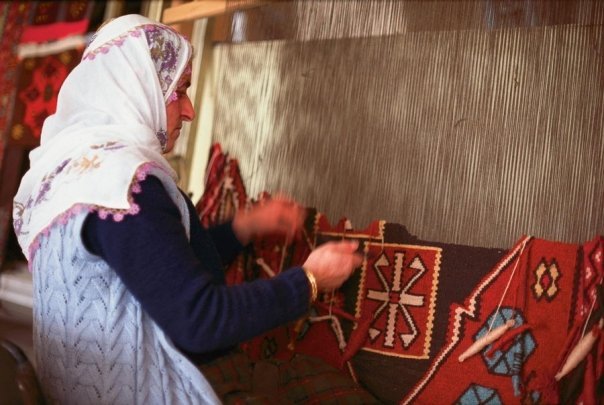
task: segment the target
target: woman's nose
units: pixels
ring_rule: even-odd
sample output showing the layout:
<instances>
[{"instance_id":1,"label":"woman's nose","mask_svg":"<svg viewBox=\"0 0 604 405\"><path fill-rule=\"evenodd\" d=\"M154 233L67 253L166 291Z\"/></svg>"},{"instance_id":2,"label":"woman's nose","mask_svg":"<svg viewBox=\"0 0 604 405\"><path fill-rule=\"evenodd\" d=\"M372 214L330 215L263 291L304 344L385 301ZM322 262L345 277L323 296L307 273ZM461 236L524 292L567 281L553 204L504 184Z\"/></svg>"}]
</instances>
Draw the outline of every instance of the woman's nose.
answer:
<instances>
[{"instance_id":1,"label":"woman's nose","mask_svg":"<svg viewBox=\"0 0 604 405\"><path fill-rule=\"evenodd\" d=\"M184 121L192 121L195 117L195 111L193 107L192 103L188 95L186 95L182 100L183 105L182 106L181 115Z\"/></svg>"}]
</instances>

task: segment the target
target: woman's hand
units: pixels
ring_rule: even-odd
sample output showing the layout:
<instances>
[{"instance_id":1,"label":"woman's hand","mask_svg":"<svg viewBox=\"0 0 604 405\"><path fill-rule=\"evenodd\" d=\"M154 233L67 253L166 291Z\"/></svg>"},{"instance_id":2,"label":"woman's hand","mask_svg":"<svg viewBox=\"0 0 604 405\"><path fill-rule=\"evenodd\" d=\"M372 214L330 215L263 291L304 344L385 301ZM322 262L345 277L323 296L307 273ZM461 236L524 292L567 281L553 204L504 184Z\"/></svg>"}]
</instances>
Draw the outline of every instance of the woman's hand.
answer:
<instances>
[{"instance_id":1,"label":"woman's hand","mask_svg":"<svg viewBox=\"0 0 604 405\"><path fill-rule=\"evenodd\" d=\"M317 285L318 290L328 290L338 288L352 273L354 269L360 266L362 262L362 258L360 254L356 253L358 246L358 241L345 241L338 242L329 242L322 245L315 249L309 256L303 266L308 271L314 275Z\"/></svg>"},{"instance_id":2,"label":"woman's hand","mask_svg":"<svg viewBox=\"0 0 604 405\"><path fill-rule=\"evenodd\" d=\"M272 234L284 234L290 241L301 228L303 224L305 213L304 209L292 200L281 196L277 196L270 199L262 200L248 211L241 210L236 215L233 221L233 230L238 239L243 245L247 245L254 236L262 236Z\"/></svg>"}]
</instances>

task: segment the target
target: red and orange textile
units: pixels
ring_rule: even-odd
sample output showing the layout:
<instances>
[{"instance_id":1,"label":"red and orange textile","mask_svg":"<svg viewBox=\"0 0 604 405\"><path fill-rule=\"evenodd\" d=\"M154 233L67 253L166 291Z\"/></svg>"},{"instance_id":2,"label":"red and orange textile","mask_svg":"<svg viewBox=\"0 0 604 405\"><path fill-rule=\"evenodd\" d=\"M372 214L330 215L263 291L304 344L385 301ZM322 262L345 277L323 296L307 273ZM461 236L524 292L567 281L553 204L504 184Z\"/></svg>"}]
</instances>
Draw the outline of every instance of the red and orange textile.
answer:
<instances>
[{"instance_id":1,"label":"red and orange textile","mask_svg":"<svg viewBox=\"0 0 604 405\"><path fill-rule=\"evenodd\" d=\"M17 51L25 20L29 14L31 3L22 1L0 2L0 58L2 65L0 72L0 174L2 174L5 153L8 140L8 128L13 109L15 96L17 88L16 83L18 60ZM0 267L4 261L8 237L12 229L11 223L12 209L12 204L6 204L0 201ZM0 181L0 189L7 186Z\"/></svg>"},{"instance_id":2,"label":"red and orange textile","mask_svg":"<svg viewBox=\"0 0 604 405\"><path fill-rule=\"evenodd\" d=\"M563 345L570 323L574 279L576 273L577 246L546 241L525 237L478 283L462 304L451 305L446 342L434 358L429 369L405 398L404 403L442 401L449 403L534 403L544 400L544 392L553 376L559 351ZM462 362L462 354L489 332L505 325L510 320L513 324L502 336Z\"/></svg>"},{"instance_id":3,"label":"red and orange textile","mask_svg":"<svg viewBox=\"0 0 604 405\"><path fill-rule=\"evenodd\" d=\"M29 22L22 35L21 39L21 43L28 43L32 42L39 43L57 40L74 35L81 35L87 32L91 13L93 6L93 2L88 0L63 0L61 1L38 1L32 2L32 10Z\"/></svg>"},{"instance_id":4,"label":"red and orange textile","mask_svg":"<svg viewBox=\"0 0 604 405\"><path fill-rule=\"evenodd\" d=\"M56 54L24 58L19 65L19 76L17 84L17 91L12 120L10 127L10 137L12 143L31 147L38 145L44 120L56 110L58 93L67 75L80 61L83 49L69 49Z\"/></svg>"},{"instance_id":5,"label":"red and orange textile","mask_svg":"<svg viewBox=\"0 0 604 405\"><path fill-rule=\"evenodd\" d=\"M461 301L478 279L495 264L503 254L502 250L447 244L421 240L412 235L401 225L376 221L365 231L347 230L345 237L358 239L361 243L364 260L361 268L340 290L344 297L344 310L354 313L354 322L343 322L347 342L342 354L342 362L350 361L351 368L359 381L380 399L388 404L398 402L428 368L431 359L444 342L449 306L451 302ZM336 232L323 232L328 237L342 237L342 230L337 228Z\"/></svg>"},{"instance_id":6,"label":"red and orange textile","mask_svg":"<svg viewBox=\"0 0 604 405\"><path fill-rule=\"evenodd\" d=\"M211 149L205 183L204 192L200 200L196 205L197 212L201 220L202 225L206 227L222 223L232 218L237 210L245 208L248 201L247 194L241 177L237 160L230 157L223 152L220 144L214 144Z\"/></svg>"},{"instance_id":7,"label":"red and orange textile","mask_svg":"<svg viewBox=\"0 0 604 405\"><path fill-rule=\"evenodd\" d=\"M14 1L16 2L0 2L0 58L3 67L0 71L0 168L1 170L7 134L7 129L12 112L13 105L16 89L16 79L18 62L17 49L23 29L25 20L29 14L30 2Z\"/></svg>"},{"instance_id":8,"label":"red and orange textile","mask_svg":"<svg viewBox=\"0 0 604 405\"><path fill-rule=\"evenodd\" d=\"M346 370L376 397L386 403L450 403L473 404L580 402L593 405L602 397L604 360L603 314L604 239L600 237L583 245L559 243L524 236L508 251L427 241L414 237L401 225L376 220L363 230L355 230L345 218L332 226L323 214L307 208L307 219L301 236L292 242L277 238L258 238L226 272L239 275L228 280L233 283L272 276L291 266L301 265L314 247L329 240L357 239L364 259L361 267L339 290L322 294L305 319L269 332L241 346L253 360L292 358L295 352L315 356L336 367ZM213 157L210 162L222 162L221 170L209 167L210 179L213 173L234 173L236 178L214 182L205 191L219 197L212 200L212 211L219 213L222 207L244 206L245 189L237 168L225 170L227 160L236 166L234 159ZM584 346L586 341L591 342L575 368L562 377L556 375L577 356L576 347ZM222 186L237 184L237 194L215 190L218 183ZM477 348L477 344L497 334L497 338ZM475 353L460 361L472 346ZM222 154L216 145L213 152Z\"/></svg>"}]
</instances>

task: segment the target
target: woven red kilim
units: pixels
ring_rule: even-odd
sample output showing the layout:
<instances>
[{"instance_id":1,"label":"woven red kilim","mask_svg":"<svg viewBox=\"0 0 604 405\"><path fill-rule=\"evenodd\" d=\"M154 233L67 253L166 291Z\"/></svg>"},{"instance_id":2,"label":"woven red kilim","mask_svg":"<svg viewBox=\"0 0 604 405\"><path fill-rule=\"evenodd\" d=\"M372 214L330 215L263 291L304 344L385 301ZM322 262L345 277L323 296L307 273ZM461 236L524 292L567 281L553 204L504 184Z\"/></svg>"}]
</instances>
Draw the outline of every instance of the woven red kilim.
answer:
<instances>
[{"instance_id":1,"label":"woven red kilim","mask_svg":"<svg viewBox=\"0 0 604 405\"><path fill-rule=\"evenodd\" d=\"M286 269L303 263L317 243L317 229L336 235L339 239L345 231L344 220L333 229L323 215L319 214L313 209L307 209L306 220L302 232L292 240L287 240L281 236L267 236L253 240L252 249L248 249L235 260L226 271L227 284L236 284L260 278L271 278ZM336 315L326 320L326 310L318 308L313 319L289 325L268 332L241 345L252 360L273 358L290 359L294 352L306 353L311 352L337 367L341 366L341 344L342 334L336 336L334 329L340 327ZM223 153L219 144L212 145L207 172L204 194L196 206L197 211L203 225L207 227L230 220L237 210L248 206L253 203L246 194L236 160ZM270 198L269 194L263 193L260 198ZM332 296L325 296L324 300L330 300Z\"/></svg>"},{"instance_id":2,"label":"woven red kilim","mask_svg":"<svg viewBox=\"0 0 604 405\"><path fill-rule=\"evenodd\" d=\"M582 254L582 269L579 278L573 328L576 333L572 333L561 357L561 362L566 359L569 353L583 335L591 332L600 335L598 339L582 364L561 381L562 387L567 388L569 392L563 392L559 402L565 403L574 402L588 405L600 403L604 395L604 334L602 330L602 324L598 325L604 318L604 290L603 286L604 272L604 238L599 237L594 240L583 245ZM581 382L574 386L572 382Z\"/></svg>"},{"instance_id":3,"label":"woven red kilim","mask_svg":"<svg viewBox=\"0 0 604 405\"><path fill-rule=\"evenodd\" d=\"M356 301L356 297L362 293L358 290L363 286L363 271L359 268L339 290L323 294L317 305L320 317L331 314L332 318L328 324L330 335L334 337L339 346L336 352L332 346L321 344L324 339L317 333L309 335L301 346L301 350L307 348L305 353L321 357L335 366L346 369L356 378L354 371L348 362L351 358L360 348L365 339L350 338L350 331L363 319L359 317L359 305ZM355 240L359 242L358 252L363 256L363 268L369 261L377 259L368 248L372 242L381 246L384 242L384 221L375 221L371 223L364 229L354 229L351 223L345 218L340 219L335 225L331 225L325 215L317 213L315 221L316 246L329 241L350 240ZM324 336L327 331L323 331Z\"/></svg>"},{"instance_id":4,"label":"woven red kilim","mask_svg":"<svg viewBox=\"0 0 604 405\"><path fill-rule=\"evenodd\" d=\"M25 29L21 38L21 43L35 42L38 43L57 40L72 35L84 34L88 28L90 15L93 3L87 0L74 0L64 1L42 1L34 2L34 8L28 25Z\"/></svg>"},{"instance_id":5,"label":"woven red kilim","mask_svg":"<svg viewBox=\"0 0 604 405\"><path fill-rule=\"evenodd\" d=\"M364 263L358 302L360 319L372 318L368 331L368 338L361 349L389 356L420 358L428 358L430 350L441 257L441 249L435 247L399 244L367 242L365 246L366 259Z\"/></svg>"},{"instance_id":6,"label":"woven red kilim","mask_svg":"<svg viewBox=\"0 0 604 405\"><path fill-rule=\"evenodd\" d=\"M17 48L24 25L24 20L28 14L31 3L15 1L13 2L0 2L0 61L2 61L2 69L0 69L0 168L1 170L7 134L7 129L12 112L14 99L16 91L16 77L18 61L17 58Z\"/></svg>"},{"instance_id":7,"label":"woven red kilim","mask_svg":"<svg viewBox=\"0 0 604 405\"><path fill-rule=\"evenodd\" d=\"M232 219L237 211L248 207L248 197L240 173L237 160L229 157L222 150L221 146L217 143L212 145L208 162L204 187L204 193L196 205L196 210L202 224L206 228L221 224ZM239 284L252 277L246 276L246 272L250 267L249 261L252 259L243 254L225 269L226 282L230 285Z\"/></svg>"},{"instance_id":8,"label":"woven red kilim","mask_svg":"<svg viewBox=\"0 0 604 405\"><path fill-rule=\"evenodd\" d=\"M246 251L235 266L239 266L236 270L237 274L243 274L245 282L260 278L268 279L291 267L302 265L315 245L315 231L314 222L316 211L312 209L307 209L306 221L302 232L290 241L281 236L270 236L254 239L251 250ZM308 332L310 324L301 322L284 326L268 332L257 338L243 344L243 348L253 360L273 358L286 359L291 357L296 350L297 342ZM273 350L265 350L268 341ZM330 364L340 364L338 359ZM235 272L234 268L229 268L228 272ZM337 349L337 345L329 347ZM263 198L269 198L266 194Z\"/></svg>"},{"instance_id":9,"label":"woven red kilim","mask_svg":"<svg viewBox=\"0 0 604 405\"><path fill-rule=\"evenodd\" d=\"M237 160L229 157L222 150L219 144L214 144L211 149L208 165L206 172L206 178L203 195L196 205L196 209L203 226L208 227L220 224L232 219L238 209L244 209L248 202L248 198L240 173Z\"/></svg>"},{"instance_id":10,"label":"woven red kilim","mask_svg":"<svg viewBox=\"0 0 604 405\"><path fill-rule=\"evenodd\" d=\"M227 271L227 279L230 284L261 278L267 278L289 267L302 264L314 247L331 240L354 239L359 241L359 251L365 258L364 270L358 269L339 291L322 294L308 318L269 332L242 345L252 359L289 358L295 353L303 353L321 358L329 364L349 371L363 382L370 382L373 388L372 392L388 403L400 400L406 387L410 387L425 368L426 357L435 343L442 344L446 322L446 307L440 319L442 333L430 334L437 319L433 320L437 291L441 246L418 241L401 226L378 221L372 223L365 229L357 230L344 218L333 226L324 215L308 208L304 231L296 239L288 243L281 237L267 237L254 240L251 249L247 249ZM223 206L241 206L245 202L232 198L245 193L225 193L225 185L241 184L240 190L245 190L238 171L227 170L227 158L217 145L213 145L204 196L197 207L205 226L225 221ZM467 259L481 264L483 249L449 248L449 273L473 282L467 273L476 268L466 264ZM388 288L394 293L382 312L380 302L369 298L382 295ZM494 255L500 257L499 251L488 251L485 269L489 269L495 262L488 258ZM392 310L396 297L404 303L403 309ZM396 348L387 346L394 328ZM460 294L470 291L471 286L465 286L466 290L456 287L451 289ZM388 325L388 314L395 312L393 328ZM373 272L366 277L369 283L362 285L363 273ZM406 353L397 353L407 343ZM455 263L457 256L462 258L460 264ZM387 266L377 262L388 260ZM376 263L380 273L374 272ZM372 335L376 338L373 342L369 339ZM228 173L236 173L235 179ZM380 260L379 253L385 253ZM397 263L403 267L397 269Z\"/></svg>"},{"instance_id":11,"label":"woven red kilim","mask_svg":"<svg viewBox=\"0 0 604 405\"><path fill-rule=\"evenodd\" d=\"M544 402L544 391L549 390L557 365L558 354L565 341L572 315L573 284L578 273L577 260L578 246L527 238L523 238L491 272L480 281L463 305L452 305L446 344L435 357L428 371L405 399L404 403L528 403ZM503 325L508 320L514 320L514 326L500 339L497 348L488 346L463 362L458 361L459 356L488 331Z\"/></svg>"},{"instance_id":12,"label":"woven red kilim","mask_svg":"<svg viewBox=\"0 0 604 405\"><path fill-rule=\"evenodd\" d=\"M71 49L52 55L27 58L22 61L19 66L19 74L18 87L10 133L11 143L29 146L36 146L39 141L44 120L51 114L55 112L59 89L70 71L79 63L82 53L82 49Z\"/></svg>"},{"instance_id":13,"label":"woven red kilim","mask_svg":"<svg viewBox=\"0 0 604 405\"><path fill-rule=\"evenodd\" d=\"M364 263L339 290L322 294L307 318L269 332L242 345L252 359L291 358L295 352L319 357L329 364L346 370L373 394L385 403L509 403L547 403L584 401L587 405L601 397L604 339L600 338L582 364L557 385L553 378L580 337L584 324L588 331L597 331L597 322L602 316L601 299L603 249L601 238L582 246L525 238L509 251L423 241L410 234L400 225L377 220L362 230L355 230L345 218L332 226L323 214L309 209L303 234L291 242L279 237L257 238L228 271L236 269L239 277L230 279L231 284L271 276L289 267L302 264L313 248L330 240L357 239ZM460 364L458 357L479 338L510 319L515 325L497 341ZM231 206L243 202L233 202L233 194L220 193ZM223 212L219 197L213 212Z\"/></svg>"},{"instance_id":14,"label":"woven red kilim","mask_svg":"<svg viewBox=\"0 0 604 405\"><path fill-rule=\"evenodd\" d=\"M310 316L295 332L295 338L289 348L297 353L301 353L320 358L328 364L338 368L342 368L342 354L345 348L346 341L344 335L339 333L339 328L341 328L344 322L342 318L333 312L329 316L329 310L324 308L312 310Z\"/></svg>"},{"instance_id":15,"label":"woven red kilim","mask_svg":"<svg viewBox=\"0 0 604 405\"><path fill-rule=\"evenodd\" d=\"M220 203L220 199L222 195L222 188L224 180L224 169L226 161L226 156L223 152L219 144L214 144L211 149L206 172L206 177L204 185L204 192L201 198L196 205L196 210L202 224L206 228L218 224L218 216Z\"/></svg>"}]
</instances>

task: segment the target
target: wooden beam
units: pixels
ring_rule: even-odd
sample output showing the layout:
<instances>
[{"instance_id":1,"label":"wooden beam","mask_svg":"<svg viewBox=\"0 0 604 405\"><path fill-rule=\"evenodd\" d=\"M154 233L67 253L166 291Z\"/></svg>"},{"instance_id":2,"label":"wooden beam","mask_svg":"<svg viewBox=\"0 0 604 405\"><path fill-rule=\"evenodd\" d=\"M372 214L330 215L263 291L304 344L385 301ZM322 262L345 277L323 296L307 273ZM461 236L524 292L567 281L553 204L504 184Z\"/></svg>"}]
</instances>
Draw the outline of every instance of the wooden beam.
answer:
<instances>
[{"instance_id":1,"label":"wooden beam","mask_svg":"<svg viewBox=\"0 0 604 405\"><path fill-rule=\"evenodd\" d=\"M190 123L187 148L186 162L189 169L186 189L191 195L192 200L196 202L201 198L205 185L205 173L211 148L217 85L215 69L214 52L211 33L216 19L200 19L195 22L191 41L194 45L196 52L193 62L193 72L192 83L196 84L189 92L195 106L196 114L194 121Z\"/></svg>"},{"instance_id":2,"label":"wooden beam","mask_svg":"<svg viewBox=\"0 0 604 405\"><path fill-rule=\"evenodd\" d=\"M191 38L193 27L195 20L189 20L183 22L168 24L178 32L188 38ZM171 7L177 7L188 3L188 1L180 0L171 0Z\"/></svg>"},{"instance_id":3,"label":"wooden beam","mask_svg":"<svg viewBox=\"0 0 604 405\"><path fill-rule=\"evenodd\" d=\"M171 24L203 18L207 18L240 10L256 7L270 2L272 0L198 0L171 7L164 10L162 21L165 24Z\"/></svg>"}]
</instances>

